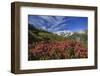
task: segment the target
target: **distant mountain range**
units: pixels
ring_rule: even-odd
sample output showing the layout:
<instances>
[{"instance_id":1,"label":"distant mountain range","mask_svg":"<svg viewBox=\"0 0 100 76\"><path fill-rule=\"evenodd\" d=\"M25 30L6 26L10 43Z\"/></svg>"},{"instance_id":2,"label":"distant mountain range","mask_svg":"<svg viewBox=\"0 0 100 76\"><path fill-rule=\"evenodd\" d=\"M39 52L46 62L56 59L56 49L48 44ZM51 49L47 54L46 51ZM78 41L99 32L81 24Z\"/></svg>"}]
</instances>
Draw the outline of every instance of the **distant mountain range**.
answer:
<instances>
[{"instance_id":1,"label":"distant mountain range","mask_svg":"<svg viewBox=\"0 0 100 76\"><path fill-rule=\"evenodd\" d=\"M39 27L34 26L36 25L30 24L29 25L29 29L33 29L33 27L36 31L36 29L39 30L47 32L51 33L50 32L57 35L65 37L67 37L71 36L76 33L79 34L86 34L87 32L87 30L82 30L75 32L70 31L68 30L64 30L60 31L60 30L53 32L49 31L45 29L44 30L45 26L44 28L42 27L43 28Z\"/></svg>"},{"instance_id":2,"label":"distant mountain range","mask_svg":"<svg viewBox=\"0 0 100 76\"><path fill-rule=\"evenodd\" d=\"M76 33L79 34L86 34L86 30L77 31L77 32L68 31L64 30L65 31L61 31L53 32L53 33L61 36L66 37L70 36Z\"/></svg>"},{"instance_id":3,"label":"distant mountain range","mask_svg":"<svg viewBox=\"0 0 100 76\"><path fill-rule=\"evenodd\" d=\"M65 37L70 36L74 33L73 32L64 30L65 31L60 31L54 32L52 33Z\"/></svg>"}]
</instances>

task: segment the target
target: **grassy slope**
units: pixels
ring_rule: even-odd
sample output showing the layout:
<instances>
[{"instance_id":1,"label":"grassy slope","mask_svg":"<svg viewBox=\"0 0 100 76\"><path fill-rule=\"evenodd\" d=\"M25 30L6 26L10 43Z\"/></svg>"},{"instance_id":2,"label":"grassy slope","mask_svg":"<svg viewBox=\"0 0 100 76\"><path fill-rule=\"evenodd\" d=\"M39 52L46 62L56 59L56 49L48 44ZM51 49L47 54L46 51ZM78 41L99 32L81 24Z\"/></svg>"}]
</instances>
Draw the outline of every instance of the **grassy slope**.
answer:
<instances>
[{"instance_id":1,"label":"grassy slope","mask_svg":"<svg viewBox=\"0 0 100 76\"><path fill-rule=\"evenodd\" d=\"M58 41L62 41L66 39L67 38L65 38L61 36L59 36L55 34L53 34L49 32L43 30L37 29L31 25L29 23L29 32L28 30L29 43L41 41L46 40L44 41L49 40L51 40L56 41L54 40Z\"/></svg>"},{"instance_id":2,"label":"grassy slope","mask_svg":"<svg viewBox=\"0 0 100 76\"><path fill-rule=\"evenodd\" d=\"M73 35L68 37L67 39L69 40L73 40L78 41L77 38L80 38L80 40L79 40L86 48L88 43L87 42L88 38L87 33L83 34L74 33Z\"/></svg>"}]
</instances>

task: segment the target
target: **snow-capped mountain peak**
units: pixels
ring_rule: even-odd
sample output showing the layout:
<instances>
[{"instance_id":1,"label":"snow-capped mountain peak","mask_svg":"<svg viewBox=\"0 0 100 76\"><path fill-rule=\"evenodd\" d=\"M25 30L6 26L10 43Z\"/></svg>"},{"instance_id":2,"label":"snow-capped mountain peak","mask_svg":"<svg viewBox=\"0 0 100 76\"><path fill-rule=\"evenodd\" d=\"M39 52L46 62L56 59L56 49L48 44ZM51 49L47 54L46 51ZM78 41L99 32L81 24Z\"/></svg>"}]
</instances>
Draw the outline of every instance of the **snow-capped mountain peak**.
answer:
<instances>
[{"instance_id":1,"label":"snow-capped mountain peak","mask_svg":"<svg viewBox=\"0 0 100 76\"><path fill-rule=\"evenodd\" d=\"M55 34L66 37L69 36L70 36L74 33L73 32L64 30L65 31L61 31L53 32Z\"/></svg>"},{"instance_id":2,"label":"snow-capped mountain peak","mask_svg":"<svg viewBox=\"0 0 100 76\"><path fill-rule=\"evenodd\" d=\"M87 32L83 30L78 31L77 33L81 34L85 34Z\"/></svg>"}]
</instances>

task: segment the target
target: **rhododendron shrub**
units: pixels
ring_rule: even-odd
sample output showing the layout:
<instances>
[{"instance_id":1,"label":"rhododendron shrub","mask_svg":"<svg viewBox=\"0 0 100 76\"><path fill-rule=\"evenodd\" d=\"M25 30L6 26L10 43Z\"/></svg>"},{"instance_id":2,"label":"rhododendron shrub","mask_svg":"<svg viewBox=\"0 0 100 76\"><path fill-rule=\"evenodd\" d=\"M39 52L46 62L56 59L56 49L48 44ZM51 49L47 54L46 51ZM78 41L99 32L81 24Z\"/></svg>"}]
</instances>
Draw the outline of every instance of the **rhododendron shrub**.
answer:
<instances>
[{"instance_id":1,"label":"rhododendron shrub","mask_svg":"<svg viewBox=\"0 0 100 76\"><path fill-rule=\"evenodd\" d=\"M86 58L88 57L87 53L88 54L87 46L86 48L81 42L79 42L72 40L57 41L51 41L47 40L49 41L44 41L36 42L28 46L29 50L28 48L29 52L29 58L27 59L32 60L43 60L58 59L67 59L82 58Z\"/></svg>"}]
</instances>

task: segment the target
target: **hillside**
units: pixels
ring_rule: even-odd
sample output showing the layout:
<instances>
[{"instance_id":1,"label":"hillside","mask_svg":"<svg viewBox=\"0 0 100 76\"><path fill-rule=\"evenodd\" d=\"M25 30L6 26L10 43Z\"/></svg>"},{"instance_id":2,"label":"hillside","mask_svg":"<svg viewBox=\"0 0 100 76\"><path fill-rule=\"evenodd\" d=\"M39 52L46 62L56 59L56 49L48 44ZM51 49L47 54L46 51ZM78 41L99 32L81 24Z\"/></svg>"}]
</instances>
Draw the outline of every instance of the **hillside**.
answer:
<instances>
[{"instance_id":1,"label":"hillside","mask_svg":"<svg viewBox=\"0 0 100 76\"><path fill-rule=\"evenodd\" d=\"M32 44L33 42L37 42L45 40L45 41L49 40L53 41L51 40L56 41L61 41L66 39L67 38L57 35L56 35L50 32L44 31L45 30L35 28L33 25L29 24L28 27L29 25L28 30L29 28L28 33L29 40L28 38L29 41L29 44Z\"/></svg>"},{"instance_id":2,"label":"hillside","mask_svg":"<svg viewBox=\"0 0 100 76\"><path fill-rule=\"evenodd\" d=\"M84 33L75 32L75 34L74 32L71 36L65 37L69 40L74 40L78 42L81 42L86 48L88 44L88 39L87 30L85 30Z\"/></svg>"},{"instance_id":3,"label":"hillside","mask_svg":"<svg viewBox=\"0 0 100 76\"><path fill-rule=\"evenodd\" d=\"M37 29L39 28L34 27L34 25L30 24L28 26L28 60L44 60L59 59L65 59L80 58L87 58L87 33L82 33L84 34L78 33L74 33L70 35L64 36L62 34L60 35L55 34L51 32L46 31L42 29Z\"/></svg>"}]
</instances>

